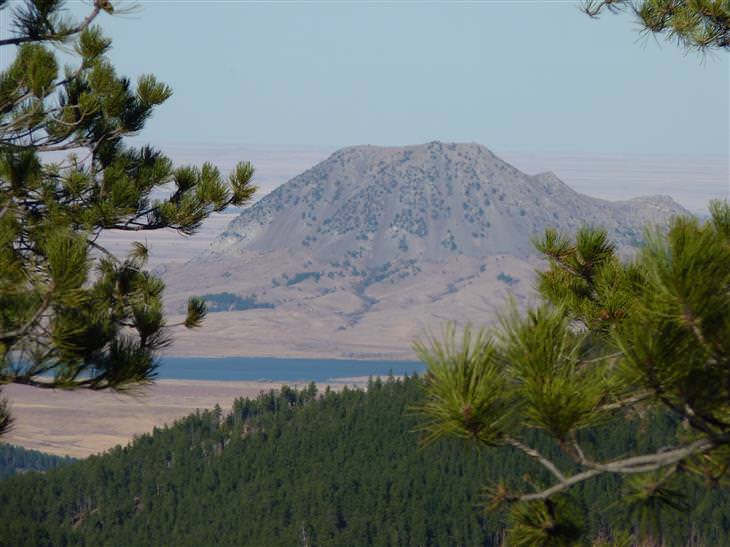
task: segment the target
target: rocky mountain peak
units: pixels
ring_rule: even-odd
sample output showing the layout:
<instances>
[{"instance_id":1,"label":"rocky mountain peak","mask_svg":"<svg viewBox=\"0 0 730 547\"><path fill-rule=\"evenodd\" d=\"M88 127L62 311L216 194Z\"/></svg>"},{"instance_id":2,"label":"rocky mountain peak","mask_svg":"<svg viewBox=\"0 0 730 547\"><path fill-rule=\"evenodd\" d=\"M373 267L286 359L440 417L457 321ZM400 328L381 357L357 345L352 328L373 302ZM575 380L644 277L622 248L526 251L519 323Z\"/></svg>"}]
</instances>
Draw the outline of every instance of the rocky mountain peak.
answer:
<instances>
[{"instance_id":1,"label":"rocky mountain peak","mask_svg":"<svg viewBox=\"0 0 730 547\"><path fill-rule=\"evenodd\" d=\"M549 226L572 232L584 223L603 226L620 242L629 243L637 237L646 222L663 220L684 210L671 200L650 198L614 203L595 199L576 193L551 172L529 176L503 161L482 145L433 142L427 144L401 147L357 146L341 149L324 161L286 183L241 214L218 239L213 249L216 253L264 252L285 248L308 253L321 260L337 260L356 255L372 265L403 259L448 260L451 255L486 256L505 253L521 256L531 253L531 238Z\"/></svg>"},{"instance_id":2,"label":"rocky mountain peak","mask_svg":"<svg viewBox=\"0 0 730 547\"><path fill-rule=\"evenodd\" d=\"M273 348L299 356L324 355L346 357L410 356L410 342L427 329L437 329L447 320L483 325L493 320L509 291L522 304L530 295L537 260L530 240L549 226L570 234L585 224L604 227L623 246L639 243L646 222L665 222L674 214L687 213L669 198L658 196L615 202L591 198L573 191L552 172L528 175L505 162L481 145L434 142L422 145L398 147L358 146L345 148L271 192L232 221L204 256L166 272L168 307L182 313L190 293L204 297L212 311L205 334L188 334L176 343L176 351L191 355L213 345L216 353L269 355Z\"/></svg>"}]
</instances>

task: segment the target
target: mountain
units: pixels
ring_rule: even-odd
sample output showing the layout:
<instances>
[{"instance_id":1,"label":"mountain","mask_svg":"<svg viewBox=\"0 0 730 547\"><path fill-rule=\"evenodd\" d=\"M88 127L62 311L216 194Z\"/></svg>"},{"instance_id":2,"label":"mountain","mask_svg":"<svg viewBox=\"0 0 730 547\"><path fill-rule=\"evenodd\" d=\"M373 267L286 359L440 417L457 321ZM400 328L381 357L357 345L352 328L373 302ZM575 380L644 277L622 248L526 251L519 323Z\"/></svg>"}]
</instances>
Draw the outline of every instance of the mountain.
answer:
<instances>
[{"instance_id":1,"label":"mountain","mask_svg":"<svg viewBox=\"0 0 730 547\"><path fill-rule=\"evenodd\" d=\"M666 195L611 202L578 194L551 172L531 176L517 170L480 145L434 143L402 147L358 146L339 150L324 161L274 190L231 222L207 252L182 267L166 270L170 309L180 311L188 294L202 294L221 316L208 318L215 325L204 335L185 335L176 343L176 352L234 354L408 357L411 339L449 320L485 324L492 320L508 292L523 302L530 295L532 272L539 263L530 240L550 226L570 234L586 223L604 228L625 250L639 243L646 223L664 223L673 215L688 213Z\"/></svg>"},{"instance_id":2,"label":"mountain","mask_svg":"<svg viewBox=\"0 0 730 547\"><path fill-rule=\"evenodd\" d=\"M640 235L644 223L666 220L669 215L685 212L670 197L658 196L619 202L609 202L578 194L549 172L528 176L501 160L484 147L476 144L444 144L435 142L426 145L395 148L360 146L340 150L324 161L275 190L232 222L216 242L213 251L233 254L246 251L265 252L302 247L319 260L336 261L354 253L363 254L365 266L372 267L402 259L449 260L454 254L481 257L505 253L522 256L532 253L531 238L551 225L571 233L586 222L603 226L619 241L630 242Z\"/></svg>"}]
</instances>

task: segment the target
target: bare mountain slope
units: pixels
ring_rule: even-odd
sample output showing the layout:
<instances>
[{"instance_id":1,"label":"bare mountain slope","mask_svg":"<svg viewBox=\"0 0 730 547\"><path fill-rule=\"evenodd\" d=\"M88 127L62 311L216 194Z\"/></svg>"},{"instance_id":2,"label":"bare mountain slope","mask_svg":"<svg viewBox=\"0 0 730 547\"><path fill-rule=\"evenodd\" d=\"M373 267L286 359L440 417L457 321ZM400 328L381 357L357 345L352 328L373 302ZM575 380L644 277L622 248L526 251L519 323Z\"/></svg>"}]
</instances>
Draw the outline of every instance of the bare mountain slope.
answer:
<instances>
[{"instance_id":1,"label":"bare mountain slope","mask_svg":"<svg viewBox=\"0 0 730 547\"><path fill-rule=\"evenodd\" d=\"M525 175L478 144L433 144L392 148L361 146L343 149L270 193L231 222L206 253L182 267L170 268L166 273L170 306L177 312L188 294L207 294L213 310L226 310L211 315L203 332L178 338L174 352L237 355L409 356L411 338L448 320L490 323L508 291L521 300L529 296L536 259L530 240L550 225L570 234L585 223L604 227L623 246L637 244L646 223L661 223L686 211L665 195L611 203L574 192L553 174Z\"/></svg>"}]
</instances>

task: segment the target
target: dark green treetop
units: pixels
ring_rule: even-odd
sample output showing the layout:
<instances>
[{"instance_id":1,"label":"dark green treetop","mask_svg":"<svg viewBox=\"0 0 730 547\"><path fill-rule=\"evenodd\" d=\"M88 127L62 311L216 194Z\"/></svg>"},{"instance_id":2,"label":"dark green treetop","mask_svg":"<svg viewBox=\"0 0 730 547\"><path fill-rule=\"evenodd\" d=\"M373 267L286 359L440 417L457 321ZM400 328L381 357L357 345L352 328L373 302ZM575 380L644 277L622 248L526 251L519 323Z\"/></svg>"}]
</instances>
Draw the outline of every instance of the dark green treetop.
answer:
<instances>
[{"instance_id":1,"label":"dark green treetop","mask_svg":"<svg viewBox=\"0 0 730 547\"><path fill-rule=\"evenodd\" d=\"M12 36L0 39L0 47L15 51L15 58L0 75L0 384L16 383L43 388L122 390L150 382L155 376L158 352L169 343L170 337L162 306L163 281L145 269L147 249L139 242L125 259L116 257L98 242L104 230L143 231L169 228L186 235L193 234L211 213L248 202L254 193L252 165L240 162L227 178L208 162L201 167L174 167L170 159L152 147L133 148L124 144L124 137L139 134L155 108L171 96L171 89L151 75L142 75L135 83L117 74L106 56L111 43L94 24L102 12L113 13L113 4L105 0L93 0L86 18L77 21L66 14L63 0L29 0L13 4L0 0L0 13L11 21ZM199 327L206 311L201 300L190 299L184 327ZM75 64L60 67L59 54L71 55ZM0 432L9 426L8 410L3 406Z\"/></svg>"}]
</instances>

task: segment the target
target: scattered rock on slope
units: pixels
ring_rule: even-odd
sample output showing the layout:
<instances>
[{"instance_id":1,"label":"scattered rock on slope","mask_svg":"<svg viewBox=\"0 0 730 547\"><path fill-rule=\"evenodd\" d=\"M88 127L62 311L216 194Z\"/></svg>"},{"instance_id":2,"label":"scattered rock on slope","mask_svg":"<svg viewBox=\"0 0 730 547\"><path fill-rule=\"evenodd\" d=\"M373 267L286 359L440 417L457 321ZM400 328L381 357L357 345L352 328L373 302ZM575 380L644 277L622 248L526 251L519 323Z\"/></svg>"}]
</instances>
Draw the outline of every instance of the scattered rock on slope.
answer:
<instances>
[{"instance_id":1,"label":"scattered rock on slope","mask_svg":"<svg viewBox=\"0 0 730 547\"><path fill-rule=\"evenodd\" d=\"M490 322L508 292L523 300L530 294L533 268L538 264L530 240L549 226L571 234L584 223L604 227L622 247L638 244L646 223L661 223L686 211L667 196L651 196L616 202L605 201L577 193L550 172L530 176L509 165L479 144L431 144L402 147L357 146L343 149L270 193L233 220L206 253L182 267L167 272L169 305L178 312L188 294L202 294L220 300L220 294L235 295L250 306L209 316L207 328L197 334L184 334L176 345L176 352L272 355L277 354L343 356L409 356L411 338L448 320L485 324Z\"/></svg>"}]
</instances>

